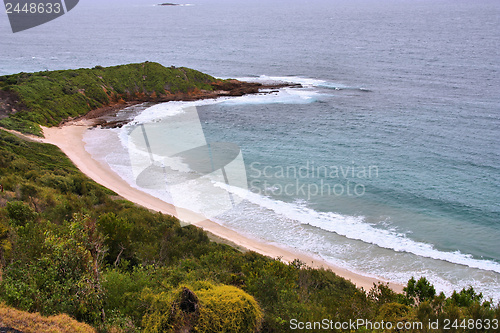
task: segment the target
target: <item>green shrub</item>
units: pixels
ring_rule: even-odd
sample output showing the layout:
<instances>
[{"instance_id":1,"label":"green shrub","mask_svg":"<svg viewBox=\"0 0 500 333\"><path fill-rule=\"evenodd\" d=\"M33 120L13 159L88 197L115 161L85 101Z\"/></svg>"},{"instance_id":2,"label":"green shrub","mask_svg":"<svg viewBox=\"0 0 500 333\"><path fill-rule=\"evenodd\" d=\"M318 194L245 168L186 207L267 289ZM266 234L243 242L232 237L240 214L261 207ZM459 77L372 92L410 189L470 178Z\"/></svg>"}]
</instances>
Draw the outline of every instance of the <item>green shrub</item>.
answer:
<instances>
[{"instance_id":1,"label":"green shrub","mask_svg":"<svg viewBox=\"0 0 500 333\"><path fill-rule=\"evenodd\" d=\"M482 293L477 294L474 290L472 286L471 286L467 289L464 288L459 292L454 291L451 297L450 298L450 302L460 307L466 307L470 306L474 303L480 303L483 297Z\"/></svg>"},{"instance_id":2,"label":"green shrub","mask_svg":"<svg viewBox=\"0 0 500 333\"><path fill-rule=\"evenodd\" d=\"M12 202L7 202L6 207L7 215L10 221L13 226L23 226L27 223L36 219L37 213L27 204L21 201L16 201Z\"/></svg>"},{"instance_id":3,"label":"green shrub","mask_svg":"<svg viewBox=\"0 0 500 333\"><path fill-rule=\"evenodd\" d=\"M135 267L131 272L123 271L117 268L106 271L103 275L103 289L105 293L105 307L106 313L112 313L119 314L123 318L129 318L138 326L146 310L141 295L144 289L152 285L152 270L144 267Z\"/></svg>"},{"instance_id":4,"label":"green shrub","mask_svg":"<svg viewBox=\"0 0 500 333\"><path fill-rule=\"evenodd\" d=\"M10 239L10 231L8 225L5 224L1 222L2 214L0 211L0 271L10 257L12 248L12 243Z\"/></svg>"},{"instance_id":5,"label":"green shrub","mask_svg":"<svg viewBox=\"0 0 500 333\"><path fill-rule=\"evenodd\" d=\"M412 277L408 282L407 286L403 289L406 297L409 303L412 304L416 302L419 303L432 300L436 296L436 291L433 285L431 285L429 281L424 277L422 277L417 281Z\"/></svg>"},{"instance_id":6,"label":"green shrub","mask_svg":"<svg viewBox=\"0 0 500 333\"><path fill-rule=\"evenodd\" d=\"M200 290L196 293L200 299L200 317L195 328L197 332L242 332L256 332L260 326L263 314L254 298L240 289L233 286L222 285L220 286L210 286L204 290Z\"/></svg>"},{"instance_id":7,"label":"green shrub","mask_svg":"<svg viewBox=\"0 0 500 333\"><path fill-rule=\"evenodd\" d=\"M259 306L253 297L242 290L233 286L223 285L217 285L207 282L201 282L195 288L182 287L170 294L148 295L152 302L152 311L144 317L143 323L145 328L144 332L166 332L191 331L200 333L211 332L225 332L230 333L235 332L250 333L258 331L262 322L263 314Z\"/></svg>"},{"instance_id":8,"label":"green shrub","mask_svg":"<svg viewBox=\"0 0 500 333\"><path fill-rule=\"evenodd\" d=\"M48 174L46 174L39 178L39 182L45 186L53 188L58 190L62 192L63 193L67 193L72 192L74 186L73 181L71 177L52 174L46 173Z\"/></svg>"},{"instance_id":9,"label":"green shrub","mask_svg":"<svg viewBox=\"0 0 500 333\"><path fill-rule=\"evenodd\" d=\"M380 323L382 321L394 323L401 322L411 322L411 307L398 303L385 303L380 307L378 311L377 319Z\"/></svg>"}]
</instances>

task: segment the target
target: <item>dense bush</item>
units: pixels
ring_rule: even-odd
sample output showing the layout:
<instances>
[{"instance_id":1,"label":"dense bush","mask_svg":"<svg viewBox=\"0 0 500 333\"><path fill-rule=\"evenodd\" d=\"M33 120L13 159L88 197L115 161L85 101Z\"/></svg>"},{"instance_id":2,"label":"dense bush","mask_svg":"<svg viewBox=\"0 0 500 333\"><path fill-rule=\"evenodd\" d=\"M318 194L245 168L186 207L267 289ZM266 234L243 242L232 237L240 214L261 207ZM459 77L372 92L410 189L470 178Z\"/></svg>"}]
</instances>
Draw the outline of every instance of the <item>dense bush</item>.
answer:
<instances>
[{"instance_id":1,"label":"dense bush","mask_svg":"<svg viewBox=\"0 0 500 333\"><path fill-rule=\"evenodd\" d=\"M38 312L47 315L61 313L69 313L79 320L90 322L97 322L100 318L103 297L99 279L102 259L102 235L98 234L93 221L89 216L75 214L73 220L67 225L62 228L55 228L47 225L37 244L18 242L16 251L25 253L29 251L26 247L39 247L39 252L32 252L27 256L19 256L5 268L1 288L2 296L7 303L25 311ZM39 229L35 223L30 223L20 228L18 235L23 236L36 233ZM34 229L33 233L25 229Z\"/></svg>"},{"instance_id":2,"label":"dense bush","mask_svg":"<svg viewBox=\"0 0 500 333\"><path fill-rule=\"evenodd\" d=\"M25 226L29 222L35 221L37 215L35 211L27 204L21 201L14 201L12 202L8 202L5 209L7 214L7 218L8 218L11 225L16 226Z\"/></svg>"}]
</instances>

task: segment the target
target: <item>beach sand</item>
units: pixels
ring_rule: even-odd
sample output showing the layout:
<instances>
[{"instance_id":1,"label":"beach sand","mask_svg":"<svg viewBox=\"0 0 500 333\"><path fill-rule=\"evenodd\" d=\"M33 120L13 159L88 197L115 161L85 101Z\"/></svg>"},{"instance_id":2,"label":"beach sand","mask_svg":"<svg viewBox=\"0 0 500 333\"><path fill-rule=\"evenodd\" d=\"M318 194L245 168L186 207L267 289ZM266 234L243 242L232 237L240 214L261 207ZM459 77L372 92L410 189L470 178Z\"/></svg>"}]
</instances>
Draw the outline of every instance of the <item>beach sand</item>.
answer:
<instances>
[{"instance_id":1,"label":"beach sand","mask_svg":"<svg viewBox=\"0 0 500 333\"><path fill-rule=\"evenodd\" d=\"M58 146L82 172L95 181L126 199L149 209L171 215L178 216L179 209L168 203L132 187L124 180L111 170L109 166L95 160L91 156L85 149L83 138L85 132L91 124L88 120L75 121L60 127L42 128L45 136L44 142ZM372 288L374 283L388 282L380 279L361 275L331 264L311 254L303 253L285 247L267 243L241 235L234 231L207 219L194 224L195 225L218 237L225 239L238 246L274 258L279 258L285 262L290 262L297 258L310 267L330 269L338 275L347 279L368 291ZM195 213L183 210L182 216L192 217L198 221L200 220ZM404 286L389 282L390 287L397 292L401 292Z\"/></svg>"}]
</instances>

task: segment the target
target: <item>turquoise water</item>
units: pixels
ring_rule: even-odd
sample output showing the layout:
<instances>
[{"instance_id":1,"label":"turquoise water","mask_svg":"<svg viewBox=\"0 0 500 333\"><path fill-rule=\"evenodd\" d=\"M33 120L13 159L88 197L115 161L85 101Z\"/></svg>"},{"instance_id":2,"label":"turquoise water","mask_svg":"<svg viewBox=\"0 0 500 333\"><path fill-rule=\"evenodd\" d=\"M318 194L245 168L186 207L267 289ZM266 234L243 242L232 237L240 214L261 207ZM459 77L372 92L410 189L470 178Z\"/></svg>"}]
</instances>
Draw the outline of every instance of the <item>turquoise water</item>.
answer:
<instances>
[{"instance_id":1,"label":"turquoise water","mask_svg":"<svg viewBox=\"0 0 500 333\"><path fill-rule=\"evenodd\" d=\"M381 224L386 228L395 227L399 232L410 233L412 239L429 242L439 250L472 254L477 259L500 260L498 241L500 234L498 224L500 213L497 196L500 175L495 158L497 145L495 135L498 131L495 122L486 122L479 125L468 125L463 115L456 115L443 125L443 121L428 121L439 112L438 107L420 110L418 115L402 115L400 111L369 111L354 109L346 115L337 105L344 92L338 92L317 97L308 104L290 104L209 106L201 111L208 119L204 126L212 141L230 141L239 143L243 149L249 177L257 192L264 193L262 186L293 182L296 177L304 184L326 184L323 195L315 195L316 187L311 187L312 196L299 192L292 195L281 194L280 188L266 192L273 197L288 202L300 199L306 200L309 207L321 212L333 211L353 215L363 216L372 223ZM301 167L310 173L300 175L296 173ZM268 166L272 166L265 175L261 171ZM292 172L279 172L292 166ZM395 213L386 214L389 209Z\"/></svg>"},{"instance_id":2,"label":"turquoise water","mask_svg":"<svg viewBox=\"0 0 500 333\"><path fill-rule=\"evenodd\" d=\"M207 141L235 142L240 146L246 167L249 192L234 190L235 194L246 198L236 209L216 217L219 222L248 235L308 252L362 273L405 283L412 276L426 275L441 289L447 291L472 285L495 299L500 299L500 169L499 22L500 4L496 1L392 1L259 1L245 2L200 0L183 7L155 7L148 3L109 2L105 5L94 2L82 3L68 14L46 25L17 34L10 33L6 19L1 27L0 74L39 70L109 65L150 60L166 65L189 66L217 76L243 78L261 81L286 81L302 83L305 88L284 90L267 96L244 97L219 103L196 104ZM126 132L94 130L88 137L88 149L111 164L124 178L134 182L126 167L127 155L119 139ZM161 109L153 117L144 112L141 123L161 118ZM111 152L96 149L104 139L108 140ZM314 194L321 186L331 193ZM280 169L301 172L279 174Z\"/></svg>"}]
</instances>

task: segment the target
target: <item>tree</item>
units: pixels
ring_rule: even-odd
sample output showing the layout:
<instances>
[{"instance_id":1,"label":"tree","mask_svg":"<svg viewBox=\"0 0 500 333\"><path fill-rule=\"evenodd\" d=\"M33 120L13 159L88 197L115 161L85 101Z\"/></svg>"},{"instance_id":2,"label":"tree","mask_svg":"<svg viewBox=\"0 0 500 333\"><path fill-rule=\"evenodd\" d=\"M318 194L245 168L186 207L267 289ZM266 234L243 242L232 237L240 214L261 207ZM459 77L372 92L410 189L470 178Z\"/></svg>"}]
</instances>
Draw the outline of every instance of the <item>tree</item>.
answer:
<instances>
[{"instance_id":1,"label":"tree","mask_svg":"<svg viewBox=\"0 0 500 333\"><path fill-rule=\"evenodd\" d=\"M425 277L421 277L417 282L413 276L408 282L407 287L403 288L406 295L407 300L412 304L416 302L419 303L432 300L436 294L436 290Z\"/></svg>"},{"instance_id":2,"label":"tree","mask_svg":"<svg viewBox=\"0 0 500 333\"><path fill-rule=\"evenodd\" d=\"M450 296L450 301L454 304L460 307L468 307L472 305L474 303L480 303L483 297L482 293L477 294L474 290L472 286L471 286L467 289L463 288L458 294L455 290L453 293L451 297Z\"/></svg>"}]
</instances>

